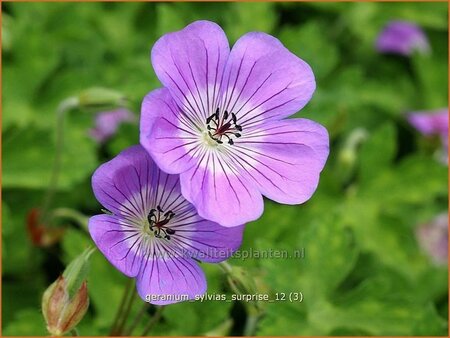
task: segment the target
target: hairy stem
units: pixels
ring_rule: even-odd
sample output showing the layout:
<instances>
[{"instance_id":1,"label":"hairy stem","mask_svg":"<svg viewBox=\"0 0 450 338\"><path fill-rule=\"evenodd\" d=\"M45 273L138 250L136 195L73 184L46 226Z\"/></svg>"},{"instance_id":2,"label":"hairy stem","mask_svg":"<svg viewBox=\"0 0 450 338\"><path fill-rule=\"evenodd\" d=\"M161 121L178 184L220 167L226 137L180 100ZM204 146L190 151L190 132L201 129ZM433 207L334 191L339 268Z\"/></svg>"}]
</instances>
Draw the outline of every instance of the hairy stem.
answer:
<instances>
[{"instance_id":1,"label":"hairy stem","mask_svg":"<svg viewBox=\"0 0 450 338\"><path fill-rule=\"evenodd\" d=\"M49 184L47 190L43 199L41 218L43 223L45 224L47 220L48 216L48 211L52 203L55 192L57 189L58 182L61 164L62 155L64 138L64 121L66 113L68 112L78 105L78 98L72 97L61 102L57 110L56 115L56 142L55 155L51 172Z\"/></svg>"}]
</instances>

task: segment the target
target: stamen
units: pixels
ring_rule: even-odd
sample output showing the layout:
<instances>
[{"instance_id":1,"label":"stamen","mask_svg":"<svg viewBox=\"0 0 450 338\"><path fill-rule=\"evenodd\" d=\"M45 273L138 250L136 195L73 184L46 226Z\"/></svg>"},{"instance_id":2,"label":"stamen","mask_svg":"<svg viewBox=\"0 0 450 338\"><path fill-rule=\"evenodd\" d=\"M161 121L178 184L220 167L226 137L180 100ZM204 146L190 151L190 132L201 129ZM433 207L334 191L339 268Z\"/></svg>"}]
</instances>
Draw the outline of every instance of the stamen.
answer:
<instances>
[{"instance_id":1,"label":"stamen","mask_svg":"<svg viewBox=\"0 0 450 338\"><path fill-rule=\"evenodd\" d=\"M153 232L154 236L157 238L163 238L169 240L171 239L170 235L175 235L175 230L168 228L167 225L170 221L175 215L175 214L171 209L166 212L158 205L156 209L151 209L147 217L149 225L149 230Z\"/></svg>"},{"instance_id":2,"label":"stamen","mask_svg":"<svg viewBox=\"0 0 450 338\"><path fill-rule=\"evenodd\" d=\"M220 111L219 106L214 113L206 119L208 135L211 139L215 141L219 144L223 144L223 136L227 139L227 144L233 145L234 143L233 138L237 138L241 137L242 127L237 124L237 118L236 114L232 112L230 113L225 109L221 120L219 114ZM231 116L230 120L227 119Z\"/></svg>"}]
</instances>

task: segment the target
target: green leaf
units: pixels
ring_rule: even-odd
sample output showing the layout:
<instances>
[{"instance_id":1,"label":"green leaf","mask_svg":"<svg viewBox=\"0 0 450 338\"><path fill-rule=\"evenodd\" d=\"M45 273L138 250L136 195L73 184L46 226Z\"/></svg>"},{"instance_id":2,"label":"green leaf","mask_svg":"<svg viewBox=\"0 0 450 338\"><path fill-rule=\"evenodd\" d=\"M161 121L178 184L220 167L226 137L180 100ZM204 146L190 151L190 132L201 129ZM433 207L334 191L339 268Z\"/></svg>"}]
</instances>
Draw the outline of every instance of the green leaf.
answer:
<instances>
[{"instance_id":1,"label":"green leaf","mask_svg":"<svg viewBox=\"0 0 450 338\"><path fill-rule=\"evenodd\" d=\"M3 258L2 271L3 275L13 276L19 279L25 278L29 278L30 273L34 275L36 279L41 278L42 268L42 261L45 256L45 252L33 246L30 236L27 229L27 219L30 209L35 208L41 204L42 192L31 190L18 190L2 189L2 201L6 204L9 211L9 216L3 220L2 226L6 229L2 233L2 252Z\"/></svg>"},{"instance_id":2,"label":"green leaf","mask_svg":"<svg viewBox=\"0 0 450 338\"><path fill-rule=\"evenodd\" d=\"M290 335L294 333L299 336L318 335L323 331L314 329L308 322L306 313L304 310L304 304L295 304L284 302L280 302L278 303L274 303L268 304L266 314L260 321L258 328L257 335L266 336L279 336Z\"/></svg>"},{"instance_id":3,"label":"green leaf","mask_svg":"<svg viewBox=\"0 0 450 338\"><path fill-rule=\"evenodd\" d=\"M300 238L300 244L304 246L305 254L305 259L302 261L303 265L299 274L300 279L303 283L304 292L308 295L311 303L327 297L339 284L348 274L355 264L358 253L358 249L351 229L336 221L336 216L331 212L329 215L325 216L319 221L314 222L311 226L310 230L304 233Z\"/></svg>"},{"instance_id":4,"label":"green leaf","mask_svg":"<svg viewBox=\"0 0 450 338\"><path fill-rule=\"evenodd\" d=\"M107 148L110 153L115 156L125 149L133 145L139 144L139 127L137 123L135 124L128 123L124 123L119 126L116 134L113 137L107 144Z\"/></svg>"},{"instance_id":5,"label":"green leaf","mask_svg":"<svg viewBox=\"0 0 450 338\"><path fill-rule=\"evenodd\" d=\"M55 143L53 139L53 132L34 126L30 128L12 129L5 134L3 157L3 165L2 182L4 188L31 188L35 189L48 187L50 180L55 153ZM87 135L87 124L76 119L67 119L65 126L61 166L58 182L58 188L65 189L69 188L92 173L97 164L94 152L95 144Z\"/></svg>"},{"instance_id":6,"label":"green leaf","mask_svg":"<svg viewBox=\"0 0 450 338\"><path fill-rule=\"evenodd\" d=\"M447 167L430 158L424 156L414 155L404 159L393 169L387 170L380 172L376 179L371 181L371 184L361 192L361 196L370 196L371 199L376 200L386 208L394 208L399 204L407 203L416 204L423 203L435 197L444 197L448 195L447 186ZM378 198L383 195L382 201Z\"/></svg>"},{"instance_id":7,"label":"green leaf","mask_svg":"<svg viewBox=\"0 0 450 338\"><path fill-rule=\"evenodd\" d=\"M14 318L11 322L6 324L4 330L2 330L2 334L6 336L44 336L48 335L42 315L37 307L36 309L31 309L23 310L17 313Z\"/></svg>"},{"instance_id":8,"label":"green leaf","mask_svg":"<svg viewBox=\"0 0 450 338\"><path fill-rule=\"evenodd\" d=\"M368 332L372 335L380 336L387 335L445 335L445 325L443 320L437 314L435 310L430 304L425 306L405 300L401 302L397 301L391 301L367 299L363 299L358 302L353 303L350 307L343 308L336 310L330 318L338 327L357 329Z\"/></svg>"},{"instance_id":9,"label":"green leaf","mask_svg":"<svg viewBox=\"0 0 450 338\"><path fill-rule=\"evenodd\" d=\"M433 3L422 3L419 2L415 3L410 3L406 5L398 3L379 3L380 11L388 11L390 17L413 22L425 27L436 29L444 30L448 29L448 7L446 4L437 2Z\"/></svg>"},{"instance_id":10,"label":"green leaf","mask_svg":"<svg viewBox=\"0 0 450 338\"><path fill-rule=\"evenodd\" d=\"M377 176L390 165L396 153L396 129L392 123L386 123L372 133L366 142L364 142L361 148L359 160L360 174L359 172L361 184L364 184Z\"/></svg>"},{"instance_id":11,"label":"green leaf","mask_svg":"<svg viewBox=\"0 0 450 338\"><path fill-rule=\"evenodd\" d=\"M257 2L253 3L241 2L233 2L229 14L224 18L225 23L224 28L227 33L227 37L232 45L239 37L248 32L253 31L260 31L270 33L273 29L276 21L276 17L273 10L275 4L268 2Z\"/></svg>"},{"instance_id":12,"label":"green leaf","mask_svg":"<svg viewBox=\"0 0 450 338\"><path fill-rule=\"evenodd\" d=\"M201 332L206 332L214 328L228 318L232 303L223 301L205 300L203 301L184 302L170 305L164 310L164 318L168 325L166 329L173 329L172 334L185 334L189 335ZM218 295L226 293L222 287L225 278L220 268L214 264L201 264L201 268L205 271L207 277L208 287L208 294L212 295L216 294ZM159 335L165 332L164 327L160 327Z\"/></svg>"},{"instance_id":13,"label":"green leaf","mask_svg":"<svg viewBox=\"0 0 450 338\"><path fill-rule=\"evenodd\" d=\"M264 259L260 261L261 266L271 277L267 281L275 292L305 292L305 303L308 308L316 303L320 303L327 299L352 269L356 261L358 251L352 231L341 222L336 220L336 214L332 211L329 215L323 216L308 225L307 229L301 233L296 246L277 245L276 250L286 250L292 255L286 259ZM257 250L264 250L273 249L271 242L257 241ZM294 251L304 252L304 258L300 255L293 255ZM291 276L297 276L294 283Z\"/></svg>"},{"instance_id":14,"label":"green leaf","mask_svg":"<svg viewBox=\"0 0 450 338\"><path fill-rule=\"evenodd\" d=\"M298 27L290 27L283 29L280 33L279 38L288 49L304 60L311 66L316 78L321 79L328 75L337 65L339 60L338 55L338 51L335 44L327 37L327 30L321 22L314 21Z\"/></svg>"},{"instance_id":15,"label":"green leaf","mask_svg":"<svg viewBox=\"0 0 450 338\"><path fill-rule=\"evenodd\" d=\"M95 249L91 247L89 247L76 257L66 268L63 274L66 280L67 286L69 293L69 297L73 297L77 293L80 288L82 283L85 281L88 274L90 264L89 259Z\"/></svg>"},{"instance_id":16,"label":"green leaf","mask_svg":"<svg viewBox=\"0 0 450 338\"><path fill-rule=\"evenodd\" d=\"M412 58L414 69L419 79L419 87L422 98L422 106L420 109L426 108L437 109L447 106L448 83L448 79L446 75L448 72L448 65L447 58L442 58L432 55L415 54Z\"/></svg>"}]
</instances>

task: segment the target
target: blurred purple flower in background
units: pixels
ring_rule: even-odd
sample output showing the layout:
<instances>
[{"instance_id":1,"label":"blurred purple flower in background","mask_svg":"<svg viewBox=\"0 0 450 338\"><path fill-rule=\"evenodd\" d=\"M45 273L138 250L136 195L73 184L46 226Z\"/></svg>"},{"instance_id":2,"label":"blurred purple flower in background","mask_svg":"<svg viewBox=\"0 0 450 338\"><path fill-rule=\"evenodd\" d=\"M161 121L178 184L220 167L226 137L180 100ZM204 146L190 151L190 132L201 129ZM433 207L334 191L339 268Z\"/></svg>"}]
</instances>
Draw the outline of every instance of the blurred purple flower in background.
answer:
<instances>
[{"instance_id":1,"label":"blurred purple flower in background","mask_svg":"<svg viewBox=\"0 0 450 338\"><path fill-rule=\"evenodd\" d=\"M227 226L234 226L259 218L263 211L263 195L279 203L298 204L307 201L317 188L320 173L323 168L329 153L328 133L324 127L310 120L285 118L296 113L308 103L315 89L314 75L309 65L285 48L279 40L265 33L253 32L244 35L236 42L231 51L226 35L216 23L205 21L196 21L180 31L164 35L157 41L152 50L152 64L159 79L165 87L151 92L144 99L141 112L141 143L150 153L154 160L163 171L173 174L179 174L183 196L194 204L201 216Z\"/></svg>"},{"instance_id":2,"label":"blurred purple flower in background","mask_svg":"<svg viewBox=\"0 0 450 338\"><path fill-rule=\"evenodd\" d=\"M429 42L424 32L420 27L413 23L405 21L392 21L387 24L377 38L376 45L377 50L382 53L390 53L399 54L407 56L412 55L414 51L422 53L428 53L430 50Z\"/></svg>"},{"instance_id":3,"label":"blurred purple flower in background","mask_svg":"<svg viewBox=\"0 0 450 338\"><path fill-rule=\"evenodd\" d=\"M427 136L438 135L441 139L444 150L442 156L441 155L443 162L448 163L448 132L449 120L448 111L447 107L442 109L428 112L413 112L408 115L408 120L411 125L415 127L418 131Z\"/></svg>"},{"instance_id":4,"label":"blurred purple flower in background","mask_svg":"<svg viewBox=\"0 0 450 338\"><path fill-rule=\"evenodd\" d=\"M411 124L419 131L425 135L439 134L443 138L447 139L449 119L448 114L448 109L446 108L428 112L420 111L422 112L414 112L410 113L408 119Z\"/></svg>"},{"instance_id":5,"label":"blurred purple flower in background","mask_svg":"<svg viewBox=\"0 0 450 338\"><path fill-rule=\"evenodd\" d=\"M90 217L89 231L97 247L114 266L126 276L136 277L138 294L149 303L162 305L192 299L206 291L206 278L196 261L219 262L228 258L241 244L244 226L226 228L200 217L192 204L185 200L181 194L178 176L165 174L155 165L150 156L141 146L133 146L123 151L117 156L97 169L92 178L92 186L97 200L112 213Z\"/></svg>"},{"instance_id":6,"label":"blurred purple flower in background","mask_svg":"<svg viewBox=\"0 0 450 338\"><path fill-rule=\"evenodd\" d=\"M439 265L447 263L448 259L448 213L442 213L430 222L422 225L417 229L417 235L418 241L423 250L430 256L434 263Z\"/></svg>"},{"instance_id":7,"label":"blurred purple flower in background","mask_svg":"<svg viewBox=\"0 0 450 338\"><path fill-rule=\"evenodd\" d=\"M120 125L124 122L129 122L131 123L136 121L136 116L131 112L123 108L112 111L102 112L97 114L95 120L95 127L89 130L89 135L99 143L104 143L111 137L115 134Z\"/></svg>"}]
</instances>

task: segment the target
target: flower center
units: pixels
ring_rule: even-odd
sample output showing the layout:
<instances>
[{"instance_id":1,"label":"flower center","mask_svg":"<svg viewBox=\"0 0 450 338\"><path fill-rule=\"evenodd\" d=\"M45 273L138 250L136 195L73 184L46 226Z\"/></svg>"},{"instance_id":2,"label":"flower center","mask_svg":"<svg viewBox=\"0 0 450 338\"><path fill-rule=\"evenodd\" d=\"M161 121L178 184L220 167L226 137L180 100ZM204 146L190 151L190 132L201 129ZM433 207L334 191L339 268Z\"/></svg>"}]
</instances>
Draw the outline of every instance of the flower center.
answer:
<instances>
[{"instance_id":1,"label":"flower center","mask_svg":"<svg viewBox=\"0 0 450 338\"><path fill-rule=\"evenodd\" d=\"M237 120L236 115L225 110L223 115L220 118L219 113L219 108L217 108L215 113L208 117L206 121L207 126L207 130L209 138L216 142L217 144L221 144L226 140L228 144L233 145L234 143L233 139L241 136L242 127L237 124Z\"/></svg>"},{"instance_id":2,"label":"flower center","mask_svg":"<svg viewBox=\"0 0 450 338\"><path fill-rule=\"evenodd\" d=\"M170 240L171 235L175 234L175 230L167 227L167 225L170 221L175 215L174 211L169 210L166 212L158 205L156 209L151 209L147 217L149 225L149 230L153 233L156 238L164 238Z\"/></svg>"}]
</instances>

